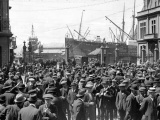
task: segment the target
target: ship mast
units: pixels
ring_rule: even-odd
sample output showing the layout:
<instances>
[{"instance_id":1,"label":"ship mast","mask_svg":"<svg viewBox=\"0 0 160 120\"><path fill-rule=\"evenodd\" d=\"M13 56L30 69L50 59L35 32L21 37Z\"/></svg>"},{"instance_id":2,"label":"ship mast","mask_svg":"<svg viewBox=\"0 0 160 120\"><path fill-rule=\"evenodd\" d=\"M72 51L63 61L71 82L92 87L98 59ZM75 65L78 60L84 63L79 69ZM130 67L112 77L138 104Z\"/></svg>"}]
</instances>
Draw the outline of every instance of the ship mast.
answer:
<instances>
[{"instance_id":1,"label":"ship mast","mask_svg":"<svg viewBox=\"0 0 160 120\"><path fill-rule=\"evenodd\" d=\"M135 25L135 8L136 0L134 0L134 5L133 18L133 41L135 38L134 39L135 34L134 31L135 27L134 29Z\"/></svg>"},{"instance_id":2,"label":"ship mast","mask_svg":"<svg viewBox=\"0 0 160 120\"><path fill-rule=\"evenodd\" d=\"M80 25L79 30L79 34L81 34L81 30L83 17L83 12L86 10L83 10L82 13ZM78 35L78 41L80 39L80 35Z\"/></svg>"},{"instance_id":3,"label":"ship mast","mask_svg":"<svg viewBox=\"0 0 160 120\"><path fill-rule=\"evenodd\" d=\"M32 29L31 34L33 39L34 37L35 34L34 33L34 28L32 24Z\"/></svg>"},{"instance_id":4,"label":"ship mast","mask_svg":"<svg viewBox=\"0 0 160 120\"><path fill-rule=\"evenodd\" d=\"M122 29L124 31L126 31L124 30L125 28L125 23L124 19L125 13L125 3L124 5L123 16ZM123 32L122 31L121 42L124 42L124 32Z\"/></svg>"}]
</instances>

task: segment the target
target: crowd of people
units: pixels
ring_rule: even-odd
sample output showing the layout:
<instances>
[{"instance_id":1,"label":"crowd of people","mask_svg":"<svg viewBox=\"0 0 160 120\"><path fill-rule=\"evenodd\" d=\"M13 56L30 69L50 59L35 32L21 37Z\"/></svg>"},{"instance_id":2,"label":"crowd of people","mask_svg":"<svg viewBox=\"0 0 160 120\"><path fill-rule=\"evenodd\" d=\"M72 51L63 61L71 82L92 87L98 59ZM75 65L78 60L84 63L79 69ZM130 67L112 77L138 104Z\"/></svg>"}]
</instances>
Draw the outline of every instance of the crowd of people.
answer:
<instances>
[{"instance_id":1,"label":"crowd of people","mask_svg":"<svg viewBox=\"0 0 160 120\"><path fill-rule=\"evenodd\" d=\"M107 65L106 67L98 66L94 63L89 63L82 66L77 65L73 66L55 66L51 65L47 66L40 65L40 64L31 66L29 70L23 70L26 72L18 71L21 70L14 66L11 66L8 71L7 68L0 71L0 120L160 120L160 64L156 63L152 64L148 63L142 65L130 64L125 65L120 63L113 65Z\"/></svg>"}]
</instances>

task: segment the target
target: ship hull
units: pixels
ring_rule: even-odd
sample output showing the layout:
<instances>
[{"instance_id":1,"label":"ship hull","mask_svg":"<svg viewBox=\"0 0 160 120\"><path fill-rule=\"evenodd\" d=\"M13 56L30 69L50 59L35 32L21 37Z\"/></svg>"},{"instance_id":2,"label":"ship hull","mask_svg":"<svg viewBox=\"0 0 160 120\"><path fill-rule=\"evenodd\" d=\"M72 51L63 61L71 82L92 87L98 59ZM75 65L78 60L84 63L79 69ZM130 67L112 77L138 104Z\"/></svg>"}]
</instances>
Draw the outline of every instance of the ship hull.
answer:
<instances>
[{"instance_id":1,"label":"ship hull","mask_svg":"<svg viewBox=\"0 0 160 120\"><path fill-rule=\"evenodd\" d=\"M109 61L113 63L114 61L115 63L115 50L117 46L119 53L119 60L123 61L128 62L136 63L137 49L137 47L132 45L127 45L124 43L118 43L108 42L104 43L100 42L81 41L76 40L71 38L65 38L65 46L68 47L69 47L69 57L73 57L75 58L76 56L85 57L89 55L89 53L90 53L96 49L101 47L101 46L105 47L107 46L109 48L107 52L108 53L110 54L110 58L109 58L110 60Z\"/></svg>"}]
</instances>

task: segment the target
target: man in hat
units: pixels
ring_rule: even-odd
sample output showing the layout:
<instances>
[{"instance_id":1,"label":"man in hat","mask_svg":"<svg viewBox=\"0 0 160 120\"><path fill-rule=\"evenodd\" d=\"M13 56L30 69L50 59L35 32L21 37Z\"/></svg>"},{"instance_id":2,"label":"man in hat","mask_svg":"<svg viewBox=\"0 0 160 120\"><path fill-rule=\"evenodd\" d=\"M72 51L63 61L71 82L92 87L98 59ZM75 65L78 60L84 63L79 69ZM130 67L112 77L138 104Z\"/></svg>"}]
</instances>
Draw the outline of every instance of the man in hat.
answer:
<instances>
[{"instance_id":1,"label":"man in hat","mask_svg":"<svg viewBox=\"0 0 160 120\"><path fill-rule=\"evenodd\" d=\"M67 119L63 110L62 105L62 99L57 95L59 95L57 91L58 91L56 87L52 87L54 88L50 88L47 92L47 94L52 94L53 95L53 99L52 102L56 107L58 111L58 116L57 114L58 120L67 120Z\"/></svg>"},{"instance_id":2,"label":"man in hat","mask_svg":"<svg viewBox=\"0 0 160 120\"><path fill-rule=\"evenodd\" d=\"M18 116L18 120L38 120L39 119L38 110L35 105L36 99L37 101L37 96L35 95L30 95L28 99L29 103L30 103L28 107L25 107L20 110Z\"/></svg>"},{"instance_id":3,"label":"man in hat","mask_svg":"<svg viewBox=\"0 0 160 120\"><path fill-rule=\"evenodd\" d=\"M23 95L24 94L17 94L15 100L14 99L15 104L13 105L8 105L0 114L0 116L1 120L17 120L18 118L18 113L23 106L23 104L26 99Z\"/></svg>"},{"instance_id":4,"label":"man in hat","mask_svg":"<svg viewBox=\"0 0 160 120\"><path fill-rule=\"evenodd\" d=\"M37 90L35 89L31 89L33 90L28 91L28 93L27 97L31 95L32 95L36 96L36 100L35 105L37 109L43 104L43 101L39 98L38 98L37 94ZM24 106L24 107L28 107L30 103L29 101L25 101Z\"/></svg>"},{"instance_id":5,"label":"man in hat","mask_svg":"<svg viewBox=\"0 0 160 120\"><path fill-rule=\"evenodd\" d=\"M87 112L86 117L87 118L89 118L89 120L96 120L96 102L94 94L92 92L93 84L94 86L93 82L89 81L86 85L87 86L85 86L87 90L84 97L84 101L87 107L86 108L86 114Z\"/></svg>"},{"instance_id":6,"label":"man in hat","mask_svg":"<svg viewBox=\"0 0 160 120\"><path fill-rule=\"evenodd\" d=\"M103 79L103 80L101 84L103 85L103 88L101 90L99 95L100 99L99 105L100 109L100 112L101 120L108 120L110 117L110 120L113 120L113 111L111 109L111 99L110 99L112 96L110 86L109 88L110 83L110 79L109 77L105 77L101 79Z\"/></svg>"},{"instance_id":7,"label":"man in hat","mask_svg":"<svg viewBox=\"0 0 160 120\"><path fill-rule=\"evenodd\" d=\"M6 104L6 105L10 105L14 103L15 94L11 92L11 88L12 88L11 84L7 83L5 83L3 87L3 89L5 92L5 93L1 95L4 96L5 96Z\"/></svg>"},{"instance_id":8,"label":"man in hat","mask_svg":"<svg viewBox=\"0 0 160 120\"><path fill-rule=\"evenodd\" d=\"M62 88L60 90L61 94L62 102L63 105L62 105L64 113L66 114L67 111L68 114L68 119L70 120L71 117L69 109L69 105L67 100L67 96L68 94L69 88L67 84L67 80L66 82L65 80L61 82Z\"/></svg>"},{"instance_id":9,"label":"man in hat","mask_svg":"<svg viewBox=\"0 0 160 120\"><path fill-rule=\"evenodd\" d=\"M127 97L126 102L126 111L125 120L131 119L132 120L137 120L138 116L139 112L138 114L139 110L139 104L136 99L136 98L138 91L138 86L135 84L133 84L130 89L131 89L131 92L129 96Z\"/></svg>"},{"instance_id":10,"label":"man in hat","mask_svg":"<svg viewBox=\"0 0 160 120\"><path fill-rule=\"evenodd\" d=\"M84 96L86 91L83 87L83 89L80 89L77 95L75 96L77 96L77 100L74 101L73 106L73 120L86 120L85 113L86 115L85 111Z\"/></svg>"},{"instance_id":11,"label":"man in hat","mask_svg":"<svg viewBox=\"0 0 160 120\"><path fill-rule=\"evenodd\" d=\"M155 91L156 89L152 87L150 87L148 91L149 95L148 97L144 98L140 108L140 110L143 114L142 119L144 120L148 119L146 120L156 120L157 118L157 100L155 98Z\"/></svg>"},{"instance_id":12,"label":"man in hat","mask_svg":"<svg viewBox=\"0 0 160 120\"><path fill-rule=\"evenodd\" d=\"M58 112L56 107L53 103L52 105L53 96L50 94L45 94L43 97L44 101L45 99L45 104L44 104L39 107L39 111L41 116L43 120L57 120L57 112Z\"/></svg>"},{"instance_id":13,"label":"man in hat","mask_svg":"<svg viewBox=\"0 0 160 120\"><path fill-rule=\"evenodd\" d=\"M124 120L126 107L126 99L128 95L128 93L126 91L125 87L126 85L122 83L119 85L119 87L120 91L118 93L116 97L116 107L118 111L120 119L120 120Z\"/></svg>"},{"instance_id":14,"label":"man in hat","mask_svg":"<svg viewBox=\"0 0 160 120\"><path fill-rule=\"evenodd\" d=\"M140 108L144 98L147 97L147 93L146 95L147 92L145 87L140 87L139 89L139 93L136 97L136 99L139 105L139 108L138 111ZM140 115L139 113L137 120L141 120L143 114L139 111Z\"/></svg>"},{"instance_id":15,"label":"man in hat","mask_svg":"<svg viewBox=\"0 0 160 120\"><path fill-rule=\"evenodd\" d=\"M32 78L29 78L29 82L27 84L26 88L26 92L27 92L32 89L35 89L36 87L35 82L36 84L36 81L34 77L30 77Z\"/></svg>"},{"instance_id":16,"label":"man in hat","mask_svg":"<svg viewBox=\"0 0 160 120\"><path fill-rule=\"evenodd\" d=\"M25 85L22 83L21 83L17 86L19 91L18 93L19 93L23 94L27 99L29 96L25 91Z\"/></svg>"},{"instance_id":17,"label":"man in hat","mask_svg":"<svg viewBox=\"0 0 160 120\"><path fill-rule=\"evenodd\" d=\"M114 116L116 119L117 117L117 112L116 105L115 105L117 93L119 92L119 89L116 83L118 82L114 79L112 81L112 85L110 87L111 92L112 90L111 95L112 93L111 102L111 110L113 110Z\"/></svg>"},{"instance_id":18,"label":"man in hat","mask_svg":"<svg viewBox=\"0 0 160 120\"><path fill-rule=\"evenodd\" d=\"M1 75L0 77L0 94L3 94L3 85L4 87L3 83L4 85L4 81Z\"/></svg>"},{"instance_id":19,"label":"man in hat","mask_svg":"<svg viewBox=\"0 0 160 120\"><path fill-rule=\"evenodd\" d=\"M95 80L93 88L93 94L95 95L96 99L96 106L98 110L98 117L100 120L100 112L99 103L100 99L99 94L101 90L103 87L101 83L101 78L99 75Z\"/></svg>"},{"instance_id":20,"label":"man in hat","mask_svg":"<svg viewBox=\"0 0 160 120\"><path fill-rule=\"evenodd\" d=\"M73 115L72 116L73 112L72 113L73 110L73 103L75 99L76 101L76 96L78 92L77 85L77 83L73 82L71 84L71 88L68 93L67 100L69 104L69 108L71 116L72 117ZM73 119L74 118L72 118L72 119Z\"/></svg>"},{"instance_id":21,"label":"man in hat","mask_svg":"<svg viewBox=\"0 0 160 120\"><path fill-rule=\"evenodd\" d=\"M4 110L6 106L5 105L5 96L0 96L0 113Z\"/></svg>"}]
</instances>

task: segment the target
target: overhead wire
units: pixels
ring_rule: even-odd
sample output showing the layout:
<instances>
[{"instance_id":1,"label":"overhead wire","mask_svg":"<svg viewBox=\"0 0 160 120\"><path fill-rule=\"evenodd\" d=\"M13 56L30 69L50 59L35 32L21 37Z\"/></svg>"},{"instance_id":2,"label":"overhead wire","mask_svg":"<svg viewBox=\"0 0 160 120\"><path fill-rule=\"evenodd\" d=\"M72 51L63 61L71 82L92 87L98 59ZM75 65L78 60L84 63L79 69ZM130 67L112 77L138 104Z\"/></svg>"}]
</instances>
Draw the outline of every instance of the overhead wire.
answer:
<instances>
[{"instance_id":1,"label":"overhead wire","mask_svg":"<svg viewBox=\"0 0 160 120\"><path fill-rule=\"evenodd\" d=\"M52 29L45 31L43 32L47 32L57 30L68 28L65 26L64 27L60 27ZM86 23L97 20L104 18L105 16L103 16L90 20L86 21ZM121 13L122 12L124 12L122 11L124 10L120 11L107 15L108 16L110 16ZM73 26L71 27L75 26L78 26L79 24L80 23L76 24L68 25L69 26ZM127 8L126 11L132 9L134 8ZM138 7L142 5L137 5L139 6L135 6Z\"/></svg>"},{"instance_id":2,"label":"overhead wire","mask_svg":"<svg viewBox=\"0 0 160 120\"><path fill-rule=\"evenodd\" d=\"M73 9L74 9L86 7L95 6L99 5L103 5L107 3L111 3L116 1L120 1L118 0L110 0L110 1L93 4L87 5L78 6L70 7L62 8L48 9L44 10L46 9L40 10L41 9L37 10L18 10L14 9L11 11L21 12L25 12L23 11L27 12L40 11L50 11L54 10L52 11L56 10L54 11L59 10Z\"/></svg>"}]
</instances>

